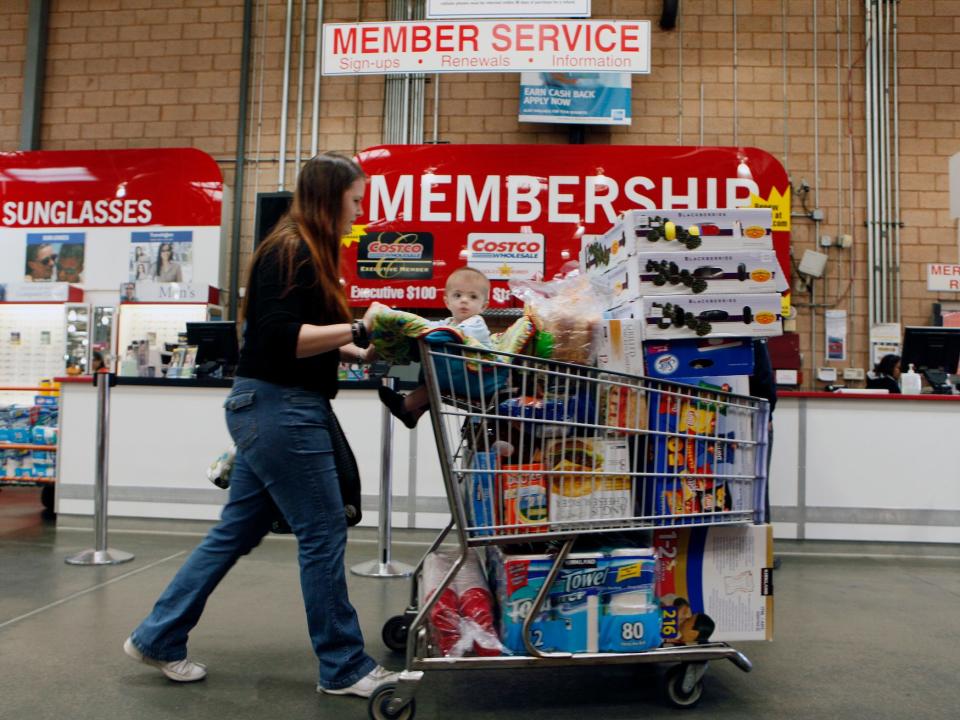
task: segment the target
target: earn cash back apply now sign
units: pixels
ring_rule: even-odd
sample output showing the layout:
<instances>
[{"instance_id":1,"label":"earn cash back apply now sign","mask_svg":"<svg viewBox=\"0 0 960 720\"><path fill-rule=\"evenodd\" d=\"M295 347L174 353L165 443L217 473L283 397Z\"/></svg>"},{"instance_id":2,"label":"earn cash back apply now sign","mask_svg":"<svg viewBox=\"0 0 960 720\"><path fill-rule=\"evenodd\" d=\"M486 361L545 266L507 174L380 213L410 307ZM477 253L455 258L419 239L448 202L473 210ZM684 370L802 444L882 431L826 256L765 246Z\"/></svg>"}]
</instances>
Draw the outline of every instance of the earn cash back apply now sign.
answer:
<instances>
[{"instance_id":1,"label":"earn cash back apply now sign","mask_svg":"<svg viewBox=\"0 0 960 720\"><path fill-rule=\"evenodd\" d=\"M650 73L650 21L576 20L491 20L487 21L431 21L325 24L322 71L323 75L352 75L414 72L421 73L470 72L568 72L572 71Z\"/></svg>"}]
</instances>

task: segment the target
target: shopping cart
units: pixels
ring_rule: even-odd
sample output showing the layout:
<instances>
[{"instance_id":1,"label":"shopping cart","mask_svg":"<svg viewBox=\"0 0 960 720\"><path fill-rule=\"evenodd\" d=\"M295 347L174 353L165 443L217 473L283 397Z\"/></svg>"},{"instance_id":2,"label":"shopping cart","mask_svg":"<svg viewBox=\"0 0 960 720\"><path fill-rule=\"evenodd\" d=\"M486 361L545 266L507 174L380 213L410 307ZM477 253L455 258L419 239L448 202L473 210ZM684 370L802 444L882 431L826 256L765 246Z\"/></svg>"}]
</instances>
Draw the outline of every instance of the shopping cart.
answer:
<instances>
[{"instance_id":1,"label":"shopping cart","mask_svg":"<svg viewBox=\"0 0 960 720\"><path fill-rule=\"evenodd\" d=\"M510 668L580 664L672 663L663 680L668 702L679 707L693 706L703 694L702 679L709 660L727 659L746 672L752 665L743 654L724 642L658 647L640 652L548 652L538 647L530 631L578 537L607 534L642 533L662 528L763 522L769 407L765 400L697 387L610 372L586 366L505 353L479 353L474 347L421 343L420 350L451 519L416 568L409 608L385 623L382 635L386 646L407 656L399 682L381 685L370 699L370 717L409 720L415 713L415 691L424 671L470 668ZM522 623L522 652L492 657L443 657L429 623L430 611L463 566L471 548L546 541L555 553L550 569ZM424 560L443 544L453 530L458 548L448 572L428 598L420 592Z\"/></svg>"}]
</instances>

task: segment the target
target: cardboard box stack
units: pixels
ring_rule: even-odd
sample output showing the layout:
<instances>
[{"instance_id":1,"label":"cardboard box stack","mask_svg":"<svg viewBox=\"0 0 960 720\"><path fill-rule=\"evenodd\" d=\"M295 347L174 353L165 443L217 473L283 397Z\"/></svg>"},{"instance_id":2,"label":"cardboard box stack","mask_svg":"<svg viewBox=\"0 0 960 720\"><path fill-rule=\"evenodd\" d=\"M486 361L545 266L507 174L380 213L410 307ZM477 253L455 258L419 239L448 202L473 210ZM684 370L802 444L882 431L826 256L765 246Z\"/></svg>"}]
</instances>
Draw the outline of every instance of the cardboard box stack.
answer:
<instances>
[{"instance_id":1,"label":"cardboard box stack","mask_svg":"<svg viewBox=\"0 0 960 720\"><path fill-rule=\"evenodd\" d=\"M598 278L613 298L600 330L598 358L599 368L749 395L749 377L753 371L753 340L782 333L780 293L788 287L773 248L772 219L770 209L716 209L712 210L635 210L625 213L609 231L599 236L584 236L581 251L581 271ZM647 444L646 471L653 473L638 496L638 515L692 515L704 520L703 513L752 509L755 489L750 481L731 481L727 475L754 476L756 456L752 448L739 446L736 440L753 439L755 431L750 414L737 413L720 403L650 392L648 399L648 428L654 432Z\"/></svg>"}]
</instances>

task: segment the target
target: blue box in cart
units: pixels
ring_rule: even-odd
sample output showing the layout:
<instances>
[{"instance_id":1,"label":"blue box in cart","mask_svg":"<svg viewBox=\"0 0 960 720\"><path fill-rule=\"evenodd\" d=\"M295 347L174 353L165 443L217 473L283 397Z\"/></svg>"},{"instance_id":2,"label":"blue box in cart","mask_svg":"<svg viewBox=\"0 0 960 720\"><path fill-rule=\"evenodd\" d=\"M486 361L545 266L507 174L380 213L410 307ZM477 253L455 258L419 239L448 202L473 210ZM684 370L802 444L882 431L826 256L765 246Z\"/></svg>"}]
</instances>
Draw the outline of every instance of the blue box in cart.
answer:
<instances>
[{"instance_id":1,"label":"blue box in cart","mask_svg":"<svg viewBox=\"0 0 960 720\"><path fill-rule=\"evenodd\" d=\"M473 457L472 464L472 470L489 470L489 472L476 472L469 474L468 484L470 495L470 523L477 528L489 528L491 529L475 530L471 534L479 536L494 534L492 528L498 524L498 515L495 473L497 462L497 455L493 452L476 452Z\"/></svg>"},{"instance_id":2,"label":"blue box in cart","mask_svg":"<svg viewBox=\"0 0 960 720\"><path fill-rule=\"evenodd\" d=\"M576 553L569 556L560 571L539 614L531 625L531 637L535 646L544 651L567 652L595 652L597 648L597 632L599 601L607 571L603 565L604 557L602 553ZM492 576L494 591L498 601L500 638L506 648L516 653L526 654L523 642L523 623L554 561L548 555L510 555L495 547L488 550L488 564Z\"/></svg>"},{"instance_id":3,"label":"blue box in cart","mask_svg":"<svg viewBox=\"0 0 960 720\"><path fill-rule=\"evenodd\" d=\"M637 652L657 647L661 644L661 613L656 598L656 563L653 550L646 548L626 548L607 551L603 564L606 571L599 620L599 652Z\"/></svg>"},{"instance_id":4,"label":"blue box in cart","mask_svg":"<svg viewBox=\"0 0 960 720\"><path fill-rule=\"evenodd\" d=\"M645 376L667 380L682 378L739 375L752 375L754 368L753 344L749 338L710 338L708 339L650 340L643 342Z\"/></svg>"}]
</instances>

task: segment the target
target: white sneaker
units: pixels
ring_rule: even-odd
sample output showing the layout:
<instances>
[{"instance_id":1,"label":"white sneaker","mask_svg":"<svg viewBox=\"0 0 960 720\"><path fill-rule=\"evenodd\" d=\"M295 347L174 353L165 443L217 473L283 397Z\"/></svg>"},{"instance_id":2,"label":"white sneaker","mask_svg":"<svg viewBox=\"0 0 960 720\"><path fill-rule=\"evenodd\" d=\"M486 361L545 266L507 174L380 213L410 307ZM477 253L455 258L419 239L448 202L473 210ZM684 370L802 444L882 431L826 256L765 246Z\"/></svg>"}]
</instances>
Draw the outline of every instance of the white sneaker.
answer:
<instances>
[{"instance_id":1,"label":"white sneaker","mask_svg":"<svg viewBox=\"0 0 960 720\"><path fill-rule=\"evenodd\" d=\"M135 660L158 668L168 678L176 682L188 683L202 680L207 676L206 666L188 659L166 662L147 657L134 645L129 636L123 644L123 649L126 655Z\"/></svg>"},{"instance_id":2,"label":"white sneaker","mask_svg":"<svg viewBox=\"0 0 960 720\"><path fill-rule=\"evenodd\" d=\"M399 673L390 671L378 665L369 673L350 686L338 689L327 689L318 684L317 688L317 692L338 695L354 695L366 698L369 698L377 687L385 683L393 682L397 682L399 678Z\"/></svg>"}]
</instances>

